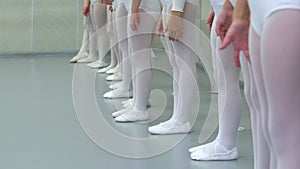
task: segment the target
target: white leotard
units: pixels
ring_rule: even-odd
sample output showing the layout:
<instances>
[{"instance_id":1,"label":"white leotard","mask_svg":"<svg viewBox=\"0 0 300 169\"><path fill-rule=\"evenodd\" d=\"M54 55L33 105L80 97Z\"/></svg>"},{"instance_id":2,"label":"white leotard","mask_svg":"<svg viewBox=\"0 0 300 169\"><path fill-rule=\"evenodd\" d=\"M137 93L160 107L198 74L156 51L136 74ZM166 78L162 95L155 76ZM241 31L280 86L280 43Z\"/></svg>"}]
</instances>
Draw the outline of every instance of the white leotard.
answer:
<instances>
[{"instance_id":1,"label":"white leotard","mask_svg":"<svg viewBox=\"0 0 300 169\"><path fill-rule=\"evenodd\" d=\"M118 6L119 0L114 0L112 4L112 6L115 10Z\"/></svg>"},{"instance_id":2,"label":"white leotard","mask_svg":"<svg viewBox=\"0 0 300 169\"><path fill-rule=\"evenodd\" d=\"M210 0L211 4L212 7L216 17L217 16L218 16L221 10L223 5L224 5L225 0Z\"/></svg>"},{"instance_id":3,"label":"white leotard","mask_svg":"<svg viewBox=\"0 0 300 169\"><path fill-rule=\"evenodd\" d=\"M91 1L91 5L93 5L99 0L91 0L90 3Z\"/></svg>"},{"instance_id":4,"label":"white leotard","mask_svg":"<svg viewBox=\"0 0 300 169\"><path fill-rule=\"evenodd\" d=\"M153 13L153 14L155 17L156 18L158 14L155 15L153 12L160 13L161 11L161 7L159 1L160 0L142 0L139 8L147 12ZM119 5L124 4L128 12L132 11L131 10L131 6L132 0L118 0L117 4Z\"/></svg>"},{"instance_id":5,"label":"white leotard","mask_svg":"<svg viewBox=\"0 0 300 169\"><path fill-rule=\"evenodd\" d=\"M210 0L211 4L212 7L216 17L217 16L218 16L221 11L223 6L225 2L225 0ZM231 4L234 6L235 6L236 0L230 0Z\"/></svg>"},{"instance_id":6,"label":"white leotard","mask_svg":"<svg viewBox=\"0 0 300 169\"><path fill-rule=\"evenodd\" d=\"M118 5L124 4L128 12L132 11L131 10L131 6L132 0L118 0Z\"/></svg>"},{"instance_id":7,"label":"white leotard","mask_svg":"<svg viewBox=\"0 0 300 169\"><path fill-rule=\"evenodd\" d=\"M249 8L250 6L251 16L251 24L255 30L258 35L260 35L263 28L263 26L265 22L268 17L269 16L276 11L284 9L295 9L300 10L300 0L248 0Z\"/></svg>"},{"instance_id":8,"label":"white leotard","mask_svg":"<svg viewBox=\"0 0 300 169\"><path fill-rule=\"evenodd\" d=\"M142 0L140 6L140 8L147 12L159 12L160 14L161 10L161 6L159 0Z\"/></svg>"},{"instance_id":9,"label":"white leotard","mask_svg":"<svg viewBox=\"0 0 300 169\"><path fill-rule=\"evenodd\" d=\"M199 2L199 0L160 0L162 5L164 5L170 2L173 2L172 11L178 11L183 12L184 10L185 3L187 2L192 4L198 6Z\"/></svg>"}]
</instances>

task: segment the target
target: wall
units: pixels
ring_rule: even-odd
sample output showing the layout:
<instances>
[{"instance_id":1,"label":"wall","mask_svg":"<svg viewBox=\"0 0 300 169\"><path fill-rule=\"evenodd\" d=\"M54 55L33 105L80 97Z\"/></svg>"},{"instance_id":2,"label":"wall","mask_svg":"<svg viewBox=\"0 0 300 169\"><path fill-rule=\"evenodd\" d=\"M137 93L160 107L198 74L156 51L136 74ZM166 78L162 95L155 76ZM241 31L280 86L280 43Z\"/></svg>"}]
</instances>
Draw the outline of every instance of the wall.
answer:
<instances>
[{"instance_id":1,"label":"wall","mask_svg":"<svg viewBox=\"0 0 300 169\"><path fill-rule=\"evenodd\" d=\"M78 50L80 46L82 35L82 17L81 12L83 1L81 0L4 0L0 0L0 9L1 13L0 18L0 54L7 53L53 52L70 51ZM205 21L210 9L210 5L208 0L202 0L197 20L197 24L206 35L208 35L208 28ZM161 46L160 42L156 38L154 45L156 48Z\"/></svg>"}]
</instances>

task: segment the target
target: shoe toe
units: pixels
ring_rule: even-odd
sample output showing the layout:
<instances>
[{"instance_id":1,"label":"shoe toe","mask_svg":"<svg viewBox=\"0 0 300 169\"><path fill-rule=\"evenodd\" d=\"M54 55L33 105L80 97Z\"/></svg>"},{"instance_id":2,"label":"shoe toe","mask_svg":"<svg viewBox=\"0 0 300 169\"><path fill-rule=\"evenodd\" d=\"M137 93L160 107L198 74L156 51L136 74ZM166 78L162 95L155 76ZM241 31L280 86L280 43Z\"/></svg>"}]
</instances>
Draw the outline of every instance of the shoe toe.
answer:
<instances>
[{"instance_id":1,"label":"shoe toe","mask_svg":"<svg viewBox=\"0 0 300 169\"><path fill-rule=\"evenodd\" d=\"M122 115L121 115L115 118L115 121L118 122L131 122L131 120L129 120L124 114Z\"/></svg>"},{"instance_id":2,"label":"shoe toe","mask_svg":"<svg viewBox=\"0 0 300 169\"><path fill-rule=\"evenodd\" d=\"M112 98L113 94L113 91L108 91L110 92L106 92L103 96L105 98Z\"/></svg>"},{"instance_id":3,"label":"shoe toe","mask_svg":"<svg viewBox=\"0 0 300 169\"><path fill-rule=\"evenodd\" d=\"M193 147L188 150L190 153L191 153L195 152L199 150L204 146L200 145L202 146Z\"/></svg>"}]
</instances>

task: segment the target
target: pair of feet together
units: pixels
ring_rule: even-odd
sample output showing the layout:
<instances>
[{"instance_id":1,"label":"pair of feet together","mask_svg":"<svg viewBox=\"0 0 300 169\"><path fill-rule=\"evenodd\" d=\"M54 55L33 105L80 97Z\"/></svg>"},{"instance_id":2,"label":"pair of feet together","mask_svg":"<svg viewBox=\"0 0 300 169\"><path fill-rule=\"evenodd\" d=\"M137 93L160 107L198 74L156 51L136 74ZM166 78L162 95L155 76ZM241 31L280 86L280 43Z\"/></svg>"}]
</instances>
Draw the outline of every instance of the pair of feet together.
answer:
<instances>
[{"instance_id":1,"label":"pair of feet together","mask_svg":"<svg viewBox=\"0 0 300 169\"><path fill-rule=\"evenodd\" d=\"M101 60L96 60L99 59L95 56L90 55L86 52L82 53L80 53L73 57L69 62L72 63L91 63L87 65L89 67L93 69L95 69L102 68L107 66L107 63Z\"/></svg>"}]
</instances>

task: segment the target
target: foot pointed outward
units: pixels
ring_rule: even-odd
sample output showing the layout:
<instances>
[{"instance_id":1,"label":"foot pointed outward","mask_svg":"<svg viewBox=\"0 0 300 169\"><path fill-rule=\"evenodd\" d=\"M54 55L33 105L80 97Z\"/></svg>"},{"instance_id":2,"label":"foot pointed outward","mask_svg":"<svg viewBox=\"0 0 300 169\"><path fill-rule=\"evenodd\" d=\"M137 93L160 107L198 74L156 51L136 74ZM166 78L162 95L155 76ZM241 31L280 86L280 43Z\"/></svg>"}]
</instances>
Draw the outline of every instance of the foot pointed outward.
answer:
<instances>
[{"instance_id":1,"label":"foot pointed outward","mask_svg":"<svg viewBox=\"0 0 300 169\"><path fill-rule=\"evenodd\" d=\"M119 88L117 89L106 92L103 96L104 98L109 99L116 99L127 98L131 98L133 95L132 91L124 91Z\"/></svg>"},{"instance_id":2,"label":"foot pointed outward","mask_svg":"<svg viewBox=\"0 0 300 169\"><path fill-rule=\"evenodd\" d=\"M96 61L98 58L95 56L89 55L88 57L78 60L77 63L88 63Z\"/></svg>"},{"instance_id":3,"label":"foot pointed outward","mask_svg":"<svg viewBox=\"0 0 300 169\"><path fill-rule=\"evenodd\" d=\"M107 76L106 80L109 81L121 81L122 79L122 74L119 72L118 72L112 75L108 76Z\"/></svg>"},{"instance_id":4,"label":"foot pointed outward","mask_svg":"<svg viewBox=\"0 0 300 169\"><path fill-rule=\"evenodd\" d=\"M123 109L122 109L113 113L112 112L112 117L115 118L130 111L132 109L130 108L125 108Z\"/></svg>"},{"instance_id":5,"label":"foot pointed outward","mask_svg":"<svg viewBox=\"0 0 300 169\"><path fill-rule=\"evenodd\" d=\"M234 160L238 159L238 152L237 147L232 148L234 149L229 150L225 147L223 145L219 144L215 141L210 143L189 149L189 151L191 154L190 156L192 160L203 161L225 161Z\"/></svg>"},{"instance_id":6,"label":"foot pointed outward","mask_svg":"<svg viewBox=\"0 0 300 169\"><path fill-rule=\"evenodd\" d=\"M133 106L134 102L134 100L132 99L128 99L130 100L127 100L123 102L122 103L124 108L128 108ZM148 101L148 102L146 106L149 107L151 107L151 104L149 100Z\"/></svg>"},{"instance_id":7,"label":"foot pointed outward","mask_svg":"<svg viewBox=\"0 0 300 169\"><path fill-rule=\"evenodd\" d=\"M116 89L120 88L122 84L122 82L117 82L115 83L110 85L109 88L113 90Z\"/></svg>"},{"instance_id":8,"label":"foot pointed outward","mask_svg":"<svg viewBox=\"0 0 300 169\"><path fill-rule=\"evenodd\" d=\"M98 69L98 73L105 73L109 70L115 67L111 66L107 66L109 67L105 67L99 70Z\"/></svg>"},{"instance_id":9,"label":"foot pointed outward","mask_svg":"<svg viewBox=\"0 0 300 169\"><path fill-rule=\"evenodd\" d=\"M77 61L88 57L88 53L86 52L78 54L72 58L69 62L72 63L76 63Z\"/></svg>"},{"instance_id":10,"label":"foot pointed outward","mask_svg":"<svg viewBox=\"0 0 300 169\"><path fill-rule=\"evenodd\" d=\"M115 66L115 67L106 71L106 74L114 74L118 72L119 72L120 68L119 70L120 67L119 66Z\"/></svg>"},{"instance_id":11,"label":"foot pointed outward","mask_svg":"<svg viewBox=\"0 0 300 169\"><path fill-rule=\"evenodd\" d=\"M96 60L98 61L95 61L89 64L87 64L87 66L93 69L96 69L106 67L108 64L105 62L101 60Z\"/></svg>"},{"instance_id":12,"label":"foot pointed outward","mask_svg":"<svg viewBox=\"0 0 300 169\"><path fill-rule=\"evenodd\" d=\"M132 109L127 112L122 114L115 118L115 121L118 122L124 122L122 123L128 122L132 122L147 121L149 119L149 115L147 111L140 111L133 109Z\"/></svg>"},{"instance_id":13,"label":"foot pointed outward","mask_svg":"<svg viewBox=\"0 0 300 169\"><path fill-rule=\"evenodd\" d=\"M175 134L186 134L190 133L192 128L189 122L187 122L184 124L179 124L171 119L167 121L154 126L148 128L148 131L152 134L160 135Z\"/></svg>"}]
</instances>

